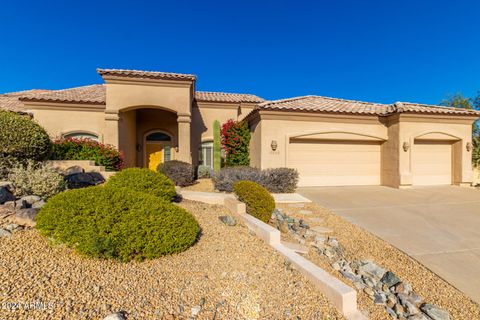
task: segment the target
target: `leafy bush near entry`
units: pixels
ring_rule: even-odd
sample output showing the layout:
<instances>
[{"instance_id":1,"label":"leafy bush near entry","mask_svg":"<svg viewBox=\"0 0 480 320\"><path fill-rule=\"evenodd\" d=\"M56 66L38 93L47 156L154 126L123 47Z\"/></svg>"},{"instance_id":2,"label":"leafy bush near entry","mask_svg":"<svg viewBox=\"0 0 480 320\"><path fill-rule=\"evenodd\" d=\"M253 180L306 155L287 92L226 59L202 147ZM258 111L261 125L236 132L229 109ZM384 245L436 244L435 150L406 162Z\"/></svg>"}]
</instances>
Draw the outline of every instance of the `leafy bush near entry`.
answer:
<instances>
[{"instance_id":1,"label":"leafy bush near entry","mask_svg":"<svg viewBox=\"0 0 480 320\"><path fill-rule=\"evenodd\" d=\"M0 110L0 159L3 159L2 162L9 161L13 161L17 160L23 163L27 160L33 160L38 161L45 160L49 155L51 151L51 141L46 131L37 123L25 115L21 115L10 111Z\"/></svg>"},{"instance_id":2,"label":"leafy bush near entry","mask_svg":"<svg viewBox=\"0 0 480 320\"><path fill-rule=\"evenodd\" d=\"M55 169L43 163L36 163L30 160L24 165L18 165L12 168L8 176L8 180L14 184L15 188L15 193L17 196L36 195L44 199L51 197L64 190L65 184L63 176Z\"/></svg>"},{"instance_id":3,"label":"leafy bush near entry","mask_svg":"<svg viewBox=\"0 0 480 320\"><path fill-rule=\"evenodd\" d=\"M258 184L254 182L250 181L239 181L234 184L234 192L238 199L246 204L247 213L259 219L264 222L268 222L271 217L272 213L275 208L275 203L273 198L267 190Z\"/></svg>"},{"instance_id":4,"label":"leafy bush near entry","mask_svg":"<svg viewBox=\"0 0 480 320\"><path fill-rule=\"evenodd\" d=\"M197 169L197 177L198 179L211 178L212 176L212 170L210 167L202 165L199 165Z\"/></svg>"},{"instance_id":5,"label":"leafy bush near entry","mask_svg":"<svg viewBox=\"0 0 480 320\"><path fill-rule=\"evenodd\" d=\"M169 202L173 201L176 195L175 187L173 183L169 178L162 174L145 168L128 168L117 173L108 180L105 187L114 188L126 188L130 190L149 194L163 199Z\"/></svg>"},{"instance_id":6,"label":"leafy bush near entry","mask_svg":"<svg viewBox=\"0 0 480 320\"><path fill-rule=\"evenodd\" d=\"M259 183L266 188L269 192L276 193L294 193L298 183L299 175L297 170L290 168L273 168L269 169L262 170L261 175L261 179Z\"/></svg>"},{"instance_id":7,"label":"leafy bush near entry","mask_svg":"<svg viewBox=\"0 0 480 320\"><path fill-rule=\"evenodd\" d=\"M223 168L217 173L215 173L213 180L216 189L220 191L232 192L234 183L238 181L246 180L250 181L259 182L260 180L261 171L258 169L246 166L238 166L234 167L227 167Z\"/></svg>"},{"instance_id":8,"label":"leafy bush near entry","mask_svg":"<svg viewBox=\"0 0 480 320\"><path fill-rule=\"evenodd\" d=\"M241 166L231 167L222 168L219 172L215 174L213 179L216 189L220 191L232 192L234 183L242 180L246 180L255 182L266 188L269 192L276 193L287 193L294 192L297 186L298 180L298 173L295 169L287 168L275 168L263 170L260 170L256 168Z\"/></svg>"},{"instance_id":9,"label":"leafy bush near entry","mask_svg":"<svg viewBox=\"0 0 480 320\"><path fill-rule=\"evenodd\" d=\"M193 216L185 210L168 202L160 200L155 196L130 190L126 188L111 188L100 186L65 191L51 198L40 211L36 218L36 226L42 234L77 249L81 253L89 257L102 258L113 258L123 261L151 259L164 255L181 252L189 248L195 243L199 230L199 225Z\"/></svg>"},{"instance_id":10,"label":"leafy bush near entry","mask_svg":"<svg viewBox=\"0 0 480 320\"><path fill-rule=\"evenodd\" d=\"M122 169L124 164L122 155L114 146L105 144L86 138L70 138L66 139L61 139L54 142L51 158L53 160L87 160L94 161L96 166L105 166L106 169L110 171L117 171Z\"/></svg>"},{"instance_id":11,"label":"leafy bush near entry","mask_svg":"<svg viewBox=\"0 0 480 320\"><path fill-rule=\"evenodd\" d=\"M250 164L249 147L251 136L250 130L246 121L235 121L231 119L222 125L221 132L221 139L222 147L225 152L225 162L226 166L247 166Z\"/></svg>"},{"instance_id":12,"label":"leafy bush near entry","mask_svg":"<svg viewBox=\"0 0 480 320\"><path fill-rule=\"evenodd\" d=\"M173 181L175 185L183 187L191 185L194 183L195 177L194 167L189 163L176 160L170 160L172 161L167 161L158 165L157 170L158 172L162 173Z\"/></svg>"}]
</instances>

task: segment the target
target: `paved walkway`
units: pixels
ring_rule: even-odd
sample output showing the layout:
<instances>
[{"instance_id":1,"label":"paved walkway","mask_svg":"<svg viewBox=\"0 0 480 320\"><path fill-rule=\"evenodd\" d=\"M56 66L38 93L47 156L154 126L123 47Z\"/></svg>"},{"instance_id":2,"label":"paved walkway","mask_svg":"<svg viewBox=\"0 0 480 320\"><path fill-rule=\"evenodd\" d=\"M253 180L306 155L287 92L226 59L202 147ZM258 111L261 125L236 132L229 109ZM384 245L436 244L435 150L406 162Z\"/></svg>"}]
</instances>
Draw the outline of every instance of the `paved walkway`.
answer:
<instances>
[{"instance_id":1,"label":"paved walkway","mask_svg":"<svg viewBox=\"0 0 480 320\"><path fill-rule=\"evenodd\" d=\"M413 257L476 301L480 304L480 190L452 186L430 187L420 187L402 190L378 186L356 186L354 187L322 187L300 188L299 193L324 207L328 208L352 222L375 234Z\"/></svg>"}]
</instances>

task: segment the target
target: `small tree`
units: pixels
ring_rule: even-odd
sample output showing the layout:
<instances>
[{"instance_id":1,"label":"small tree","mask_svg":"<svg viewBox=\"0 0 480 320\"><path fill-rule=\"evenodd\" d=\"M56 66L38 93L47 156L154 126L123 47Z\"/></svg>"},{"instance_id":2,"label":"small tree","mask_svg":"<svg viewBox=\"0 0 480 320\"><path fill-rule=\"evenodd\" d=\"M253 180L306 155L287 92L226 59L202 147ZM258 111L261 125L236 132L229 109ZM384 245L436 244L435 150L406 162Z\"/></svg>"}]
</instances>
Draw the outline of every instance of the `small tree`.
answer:
<instances>
[{"instance_id":1,"label":"small tree","mask_svg":"<svg viewBox=\"0 0 480 320\"><path fill-rule=\"evenodd\" d=\"M248 166L250 163L249 154L250 132L247 121L235 121L231 119L222 125L221 136L222 147L225 152L226 157L225 162L226 166Z\"/></svg>"},{"instance_id":2,"label":"small tree","mask_svg":"<svg viewBox=\"0 0 480 320\"><path fill-rule=\"evenodd\" d=\"M217 172L221 169L221 133L220 122L216 119L213 124L214 135L213 146L213 163L214 171Z\"/></svg>"}]
</instances>

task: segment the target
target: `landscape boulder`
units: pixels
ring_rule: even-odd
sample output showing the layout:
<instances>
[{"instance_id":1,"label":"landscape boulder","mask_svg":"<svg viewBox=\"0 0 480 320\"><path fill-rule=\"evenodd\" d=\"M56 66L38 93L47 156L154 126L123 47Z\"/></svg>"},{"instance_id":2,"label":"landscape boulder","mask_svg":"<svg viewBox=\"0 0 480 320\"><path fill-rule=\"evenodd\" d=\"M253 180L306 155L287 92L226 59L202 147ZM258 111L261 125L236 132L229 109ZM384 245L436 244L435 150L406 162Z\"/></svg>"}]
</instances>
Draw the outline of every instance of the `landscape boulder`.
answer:
<instances>
[{"instance_id":1,"label":"landscape boulder","mask_svg":"<svg viewBox=\"0 0 480 320\"><path fill-rule=\"evenodd\" d=\"M99 185L105 182L105 180L101 174L97 172L80 172L76 173L69 174L64 177L66 183L67 189L75 189L82 188Z\"/></svg>"}]
</instances>

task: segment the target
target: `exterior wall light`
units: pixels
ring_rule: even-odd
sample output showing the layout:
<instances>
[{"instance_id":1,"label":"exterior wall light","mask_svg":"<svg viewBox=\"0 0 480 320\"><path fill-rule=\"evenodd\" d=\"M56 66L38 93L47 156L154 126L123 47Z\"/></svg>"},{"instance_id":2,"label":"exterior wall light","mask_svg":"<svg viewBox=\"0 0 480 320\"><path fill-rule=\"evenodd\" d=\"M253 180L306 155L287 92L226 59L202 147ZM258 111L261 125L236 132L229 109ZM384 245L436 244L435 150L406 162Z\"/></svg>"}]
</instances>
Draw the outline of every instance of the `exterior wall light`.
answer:
<instances>
[{"instance_id":1,"label":"exterior wall light","mask_svg":"<svg viewBox=\"0 0 480 320\"><path fill-rule=\"evenodd\" d=\"M175 146L174 149L177 153L179 151L179 147L177 146Z\"/></svg>"},{"instance_id":2,"label":"exterior wall light","mask_svg":"<svg viewBox=\"0 0 480 320\"><path fill-rule=\"evenodd\" d=\"M277 146L277 142L276 140L272 140L271 145L272 150L275 151L276 151L278 144Z\"/></svg>"},{"instance_id":3,"label":"exterior wall light","mask_svg":"<svg viewBox=\"0 0 480 320\"><path fill-rule=\"evenodd\" d=\"M410 147L410 143L408 142L404 142L403 145L403 149L406 153L408 151Z\"/></svg>"},{"instance_id":4,"label":"exterior wall light","mask_svg":"<svg viewBox=\"0 0 480 320\"><path fill-rule=\"evenodd\" d=\"M466 147L466 149L469 153L473 148L473 146L471 142L467 142Z\"/></svg>"}]
</instances>

